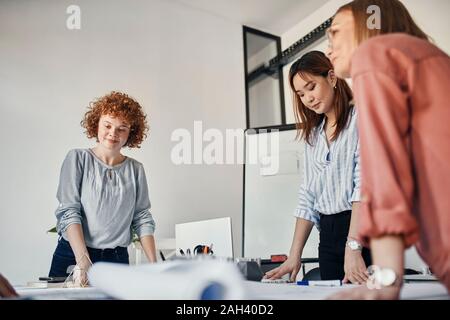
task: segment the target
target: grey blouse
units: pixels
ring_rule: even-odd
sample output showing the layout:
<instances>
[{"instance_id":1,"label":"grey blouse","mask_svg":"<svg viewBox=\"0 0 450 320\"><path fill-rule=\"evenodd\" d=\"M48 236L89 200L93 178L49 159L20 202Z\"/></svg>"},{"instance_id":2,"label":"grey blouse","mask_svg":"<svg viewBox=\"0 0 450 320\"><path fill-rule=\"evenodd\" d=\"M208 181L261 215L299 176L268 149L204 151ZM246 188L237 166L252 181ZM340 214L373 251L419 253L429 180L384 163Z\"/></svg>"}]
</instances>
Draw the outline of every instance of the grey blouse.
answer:
<instances>
[{"instance_id":1,"label":"grey blouse","mask_svg":"<svg viewBox=\"0 0 450 320\"><path fill-rule=\"evenodd\" d=\"M81 224L85 241L88 247L100 249L113 248L120 246L127 247L131 242L132 229L140 237L154 234L155 224L150 211L150 203L146 178L143 166L140 162L128 157L121 164L110 166L101 161L90 149L73 149L67 155L62 166L57 194L59 205L55 213L57 220L57 232L67 240L66 233L67 227L72 224Z\"/></svg>"}]
</instances>

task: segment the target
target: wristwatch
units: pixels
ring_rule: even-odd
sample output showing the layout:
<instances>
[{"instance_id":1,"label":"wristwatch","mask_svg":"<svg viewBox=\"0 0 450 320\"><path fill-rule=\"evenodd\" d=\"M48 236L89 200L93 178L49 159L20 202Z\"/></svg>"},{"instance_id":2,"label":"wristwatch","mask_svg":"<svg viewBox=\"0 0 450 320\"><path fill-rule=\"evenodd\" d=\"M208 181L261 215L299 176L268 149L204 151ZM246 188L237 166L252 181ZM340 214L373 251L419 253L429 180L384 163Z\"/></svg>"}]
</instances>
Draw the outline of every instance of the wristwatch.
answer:
<instances>
[{"instance_id":1,"label":"wristwatch","mask_svg":"<svg viewBox=\"0 0 450 320\"><path fill-rule=\"evenodd\" d=\"M368 267L367 272L368 270L369 277L367 281L367 284L370 289L374 288L379 289L384 287L388 287L396 285L399 281L397 280L399 279L395 271L389 268L383 268L373 265Z\"/></svg>"},{"instance_id":2,"label":"wristwatch","mask_svg":"<svg viewBox=\"0 0 450 320\"><path fill-rule=\"evenodd\" d=\"M362 246L359 242L353 239L348 239L346 243L346 247L347 245L351 250L355 251L357 250L361 251L363 247Z\"/></svg>"}]
</instances>

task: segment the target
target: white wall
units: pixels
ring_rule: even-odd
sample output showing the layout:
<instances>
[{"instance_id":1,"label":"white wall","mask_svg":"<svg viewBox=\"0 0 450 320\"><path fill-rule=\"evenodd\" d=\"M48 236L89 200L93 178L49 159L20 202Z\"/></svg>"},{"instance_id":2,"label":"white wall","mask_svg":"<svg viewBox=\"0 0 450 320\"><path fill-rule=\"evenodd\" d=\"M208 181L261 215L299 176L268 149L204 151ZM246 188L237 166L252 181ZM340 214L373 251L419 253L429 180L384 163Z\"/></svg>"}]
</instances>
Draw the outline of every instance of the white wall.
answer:
<instances>
[{"instance_id":1,"label":"white wall","mask_svg":"<svg viewBox=\"0 0 450 320\"><path fill-rule=\"evenodd\" d=\"M56 243L56 236L44 232L55 224L56 191L61 163L69 149L92 146L93 142L87 141L79 124L89 101L114 89L125 91L137 99L149 114L150 136L140 150L124 152L144 163L147 172L153 214L157 225L156 238L174 238L174 223L231 216L233 224L235 253L239 256L241 247L242 185L242 165L209 166L205 165L175 166L170 159L170 152L175 143L170 141L172 131L177 128L186 128L193 132L193 120L203 120L203 128L245 128L245 100L241 25L172 1L145 0L135 1L69 1L1 1L0 7L0 135L3 148L0 160L0 271L15 284L22 284L48 273L52 254ZM66 7L77 3L81 8L81 30L69 31L66 27Z\"/></svg>"},{"instance_id":2,"label":"white wall","mask_svg":"<svg viewBox=\"0 0 450 320\"><path fill-rule=\"evenodd\" d=\"M402 3L405 5L419 27L432 37L436 45L449 54L450 52L450 26L448 16L448 12L450 12L450 1L446 0L430 0L426 1L420 0L402 0ZM282 40L282 50L286 49L299 39L307 34L329 18L333 16L339 7L351 1L348 0L330 0L319 9L300 22L281 36ZM288 80L288 74L290 66L294 62L284 67L284 80L286 111L286 117L287 123L295 123L294 113L293 115L292 97ZM415 247L406 251L405 257L407 266L420 271L425 264L416 252ZM328 43L324 40L318 42L306 50L305 53L312 50L317 50L324 51Z\"/></svg>"}]
</instances>

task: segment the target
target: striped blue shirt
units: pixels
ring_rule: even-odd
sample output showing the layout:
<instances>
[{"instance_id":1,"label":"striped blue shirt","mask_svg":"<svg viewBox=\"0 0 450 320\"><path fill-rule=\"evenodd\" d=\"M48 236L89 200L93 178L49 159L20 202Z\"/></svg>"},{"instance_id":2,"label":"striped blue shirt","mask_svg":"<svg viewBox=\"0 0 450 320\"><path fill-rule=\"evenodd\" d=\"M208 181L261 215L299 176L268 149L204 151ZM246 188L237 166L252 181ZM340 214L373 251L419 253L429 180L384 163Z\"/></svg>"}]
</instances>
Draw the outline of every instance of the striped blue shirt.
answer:
<instances>
[{"instance_id":1,"label":"striped blue shirt","mask_svg":"<svg viewBox=\"0 0 450 320\"><path fill-rule=\"evenodd\" d=\"M352 209L352 202L360 200L360 170L359 141L357 125L357 114L354 106L347 127L341 132L336 140L331 142L328 147L324 127L325 119L321 124L313 133L312 146L305 142L303 174L303 180L299 192L299 200L298 205L295 211L295 216L301 218L312 221L319 230L320 213L330 215Z\"/></svg>"}]
</instances>

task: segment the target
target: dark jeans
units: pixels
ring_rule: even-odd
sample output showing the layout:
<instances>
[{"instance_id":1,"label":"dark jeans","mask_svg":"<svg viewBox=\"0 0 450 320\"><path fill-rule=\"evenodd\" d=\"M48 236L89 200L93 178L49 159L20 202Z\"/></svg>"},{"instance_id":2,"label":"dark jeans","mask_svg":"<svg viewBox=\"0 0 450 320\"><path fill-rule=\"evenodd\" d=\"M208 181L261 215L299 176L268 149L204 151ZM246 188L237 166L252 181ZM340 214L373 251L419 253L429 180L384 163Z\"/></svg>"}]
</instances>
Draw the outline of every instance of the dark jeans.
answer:
<instances>
[{"instance_id":1,"label":"dark jeans","mask_svg":"<svg viewBox=\"0 0 450 320\"><path fill-rule=\"evenodd\" d=\"M320 228L319 259L319 265L321 277L322 280L341 280L345 277L344 265L345 250L351 217L351 211L345 211L340 213L331 215L320 215ZM371 263L371 259L370 250L364 247L361 253L367 268Z\"/></svg>"},{"instance_id":2,"label":"dark jeans","mask_svg":"<svg viewBox=\"0 0 450 320\"><path fill-rule=\"evenodd\" d=\"M68 241L61 237L58 242L58 244L54 253L49 274L50 277L62 277L68 275L67 268L72 265L76 265L76 260L72 249ZM129 264L129 259L128 252L126 247L117 247L113 249L96 249L87 247L89 257L92 263L99 262L111 262L116 263Z\"/></svg>"}]
</instances>

